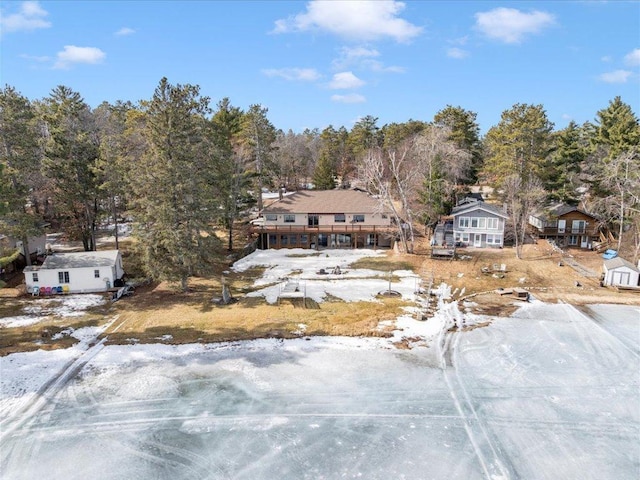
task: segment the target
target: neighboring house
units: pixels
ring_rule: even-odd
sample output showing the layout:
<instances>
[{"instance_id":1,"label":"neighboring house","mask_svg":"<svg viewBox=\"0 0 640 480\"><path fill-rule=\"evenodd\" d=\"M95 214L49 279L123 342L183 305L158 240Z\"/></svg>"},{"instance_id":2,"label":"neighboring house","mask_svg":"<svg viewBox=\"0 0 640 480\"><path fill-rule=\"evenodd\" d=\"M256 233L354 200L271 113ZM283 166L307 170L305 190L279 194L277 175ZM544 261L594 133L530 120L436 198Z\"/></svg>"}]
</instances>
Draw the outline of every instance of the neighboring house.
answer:
<instances>
[{"instance_id":1,"label":"neighboring house","mask_svg":"<svg viewBox=\"0 0 640 480\"><path fill-rule=\"evenodd\" d=\"M9 250L14 250L19 249L22 256L26 258L27 253L33 257L45 253L46 243L46 234L30 237L27 240L29 253L26 251L27 247L22 240L11 236L0 233L0 249Z\"/></svg>"},{"instance_id":2,"label":"neighboring house","mask_svg":"<svg viewBox=\"0 0 640 480\"><path fill-rule=\"evenodd\" d=\"M533 226L537 234L540 238L552 240L562 247L577 247L585 249L591 249L595 241L599 240L600 236L600 223L596 217L584 211L572 206L564 204L560 204L547 211L529 217L529 224Z\"/></svg>"},{"instance_id":3,"label":"neighboring house","mask_svg":"<svg viewBox=\"0 0 640 480\"><path fill-rule=\"evenodd\" d=\"M21 253L16 259L7 265L1 266L0 270L4 270L7 274L17 271L27 264L27 254L32 262L35 262L38 257L46 252L46 234L30 237L27 240L28 248L23 241L12 236L0 233L0 256L15 253L17 249ZM48 226L48 224L43 224L43 226Z\"/></svg>"},{"instance_id":4,"label":"neighboring house","mask_svg":"<svg viewBox=\"0 0 640 480\"><path fill-rule=\"evenodd\" d=\"M117 250L68 253L57 253L48 256L41 266L32 266L24 268L24 274L28 292L33 292L36 288L43 293L78 293L103 292L121 283L124 273L121 253Z\"/></svg>"},{"instance_id":5,"label":"neighboring house","mask_svg":"<svg viewBox=\"0 0 640 480\"><path fill-rule=\"evenodd\" d=\"M379 200L360 190L311 190L299 191L283 198L264 208L258 221L252 222L251 231L258 234L258 248L264 249L273 248L349 248L372 247L390 247L394 236L390 213L383 210Z\"/></svg>"},{"instance_id":6,"label":"neighboring house","mask_svg":"<svg viewBox=\"0 0 640 480\"><path fill-rule=\"evenodd\" d=\"M451 217L453 218L453 235L456 245L479 247L503 247L504 243L504 239L505 223L508 217L504 211L496 206L477 200L471 200L452 209Z\"/></svg>"},{"instance_id":7,"label":"neighboring house","mask_svg":"<svg viewBox=\"0 0 640 480\"><path fill-rule=\"evenodd\" d=\"M616 257L605 261L603 267L604 275L604 284L610 286L633 287L638 287L640 284L640 269L628 261L620 257Z\"/></svg>"}]
</instances>

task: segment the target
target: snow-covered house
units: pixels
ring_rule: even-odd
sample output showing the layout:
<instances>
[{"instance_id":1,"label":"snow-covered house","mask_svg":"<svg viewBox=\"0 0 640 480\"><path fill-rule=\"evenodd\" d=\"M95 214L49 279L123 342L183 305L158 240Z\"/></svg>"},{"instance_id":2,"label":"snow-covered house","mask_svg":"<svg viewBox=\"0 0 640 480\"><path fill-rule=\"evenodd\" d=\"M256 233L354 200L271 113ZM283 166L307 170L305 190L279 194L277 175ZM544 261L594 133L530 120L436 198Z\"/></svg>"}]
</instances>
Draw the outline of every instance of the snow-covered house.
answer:
<instances>
[{"instance_id":1,"label":"snow-covered house","mask_svg":"<svg viewBox=\"0 0 640 480\"><path fill-rule=\"evenodd\" d=\"M495 205L487 204L481 200L471 200L453 208L451 216L453 219L453 234L456 244L465 246L482 247L503 247L504 243L504 237L505 223L508 217L506 213Z\"/></svg>"},{"instance_id":2,"label":"snow-covered house","mask_svg":"<svg viewBox=\"0 0 640 480\"><path fill-rule=\"evenodd\" d=\"M610 286L635 287L640 286L640 269L628 261L620 257L616 257L604 261L603 269L604 273L604 284Z\"/></svg>"},{"instance_id":3,"label":"snow-covered house","mask_svg":"<svg viewBox=\"0 0 640 480\"><path fill-rule=\"evenodd\" d=\"M48 256L41 266L31 266L24 269L25 282L28 292L34 292L37 288L40 293L78 293L103 292L121 283L124 275L121 253L117 250L107 250L105 251L96 251L69 253L57 253Z\"/></svg>"}]
</instances>

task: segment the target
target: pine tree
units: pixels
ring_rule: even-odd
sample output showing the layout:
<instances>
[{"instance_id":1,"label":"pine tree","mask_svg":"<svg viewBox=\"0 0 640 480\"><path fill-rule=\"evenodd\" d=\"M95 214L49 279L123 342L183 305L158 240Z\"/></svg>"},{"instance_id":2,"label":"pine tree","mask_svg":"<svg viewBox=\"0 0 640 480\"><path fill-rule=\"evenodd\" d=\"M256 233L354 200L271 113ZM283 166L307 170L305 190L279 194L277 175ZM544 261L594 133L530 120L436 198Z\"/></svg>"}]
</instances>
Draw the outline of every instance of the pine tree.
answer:
<instances>
[{"instance_id":1,"label":"pine tree","mask_svg":"<svg viewBox=\"0 0 640 480\"><path fill-rule=\"evenodd\" d=\"M479 134L480 130L476 120L477 114L459 107L454 107L448 104L444 109L440 110L434 117L434 123L441 126L445 126L449 128L451 132L449 139L455 143L458 148L467 151L471 156L471 168L469 172L468 177L463 179L472 182L477 180L478 173L482 167L483 158L482 155L482 147Z\"/></svg>"},{"instance_id":2,"label":"pine tree","mask_svg":"<svg viewBox=\"0 0 640 480\"><path fill-rule=\"evenodd\" d=\"M254 166L257 186L257 207L260 212L263 208L262 201L262 190L266 173L272 170L273 164L272 156L274 143L276 138L276 130L267 117L268 109L259 105L251 105L249 109L244 115L242 125L242 133L248 152L250 159Z\"/></svg>"},{"instance_id":3,"label":"pine tree","mask_svg":"<svg viewBox=\"0 0 640 480\"><path fill-rule=\"evenodd\" d=\"M585 160L587 153L583 131L575 122L571 121L566 128L554 134L554 149L545 162L544 168L540 169L540 176L549 199L572 204L577 203L576 190L576 183L581 170L581 164Z\"/></svg>"},{"instance_id":4,"label":"pine tree","mask_svg":"<svg viewBox=\"0 0 640 480\"><path fill-rule=\"evenodd\" d=\"M30 250L27 238L41 233L41 217L27 207L30 191L34 188L33 177L38 175L40 164L40 152L37 141L36 118L34 110L28 99L19 94L13 87L6 86L0 93L0 231L22 240L27 265L31 265Z\"/></svg>"},{"instance_id":5,"label":"pine tree","mask_svg":"<svg viewBox=\"0 0 640 480\"><path fill-rule=\"evenodd\" d=\"M92 113L80 94L64 86L57 86L43 103L42 113L46 128L46 143L43 170L52 181L54 208L63 228L70 238L81 240L86 251L96 250L95 236L97 225L98 210L100 203L95 172L95 166L98 155L98 138Z\"/></svg>"},{"instance_id":6,"label":"pine tree","mask_svg":"<svg viewBox=\"0 0 640 480\"><path fill-rule=\"evenodd\" d=\"M592 141L594 145L601 145L607 147L607 159L612 159L629 150L640 145L640 122L629 105L623 102L619 96L616 96L609 104L607 108L600 110L597 114L597 127Z\"/></svg>"},{"instance_id":7,"label":"pine tree","mask_svg":"<svg viewBox=\"0 0 640 480\"><path fill-rule=\"evenodd\" d=\"M211 175L211 165L205 153L209 150L206 142L208 103L208 98L199 96L199 87L190 85L172 85L163 77L150 100L143 103L145 149L131 172L132 213L135 221L134 229L147 273L154 279L180 283L182 290L187 291L189 276L206 273L210 264L211 244L214 240L213 223L217 210L214 193L216 187L209 182Z\"/></svg>"}]
</instances>

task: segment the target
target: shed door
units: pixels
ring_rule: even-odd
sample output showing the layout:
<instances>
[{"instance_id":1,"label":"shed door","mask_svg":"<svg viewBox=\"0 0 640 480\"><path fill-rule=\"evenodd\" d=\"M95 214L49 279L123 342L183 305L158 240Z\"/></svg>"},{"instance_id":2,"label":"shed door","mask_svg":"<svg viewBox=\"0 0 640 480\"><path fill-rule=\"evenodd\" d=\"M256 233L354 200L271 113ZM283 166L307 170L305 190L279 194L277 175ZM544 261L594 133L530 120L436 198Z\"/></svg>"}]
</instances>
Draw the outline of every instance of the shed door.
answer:
<instances>
[{"instance_id":1,"label":"shed door","mask_svg":"<svg viewBox=\"0 0 640 480\"><path fill-rule=\"evenodd\" d=\"M613 285L629 285L630 279L630 273L628 272L613 272Z\"/></svg>"}]
</instances>

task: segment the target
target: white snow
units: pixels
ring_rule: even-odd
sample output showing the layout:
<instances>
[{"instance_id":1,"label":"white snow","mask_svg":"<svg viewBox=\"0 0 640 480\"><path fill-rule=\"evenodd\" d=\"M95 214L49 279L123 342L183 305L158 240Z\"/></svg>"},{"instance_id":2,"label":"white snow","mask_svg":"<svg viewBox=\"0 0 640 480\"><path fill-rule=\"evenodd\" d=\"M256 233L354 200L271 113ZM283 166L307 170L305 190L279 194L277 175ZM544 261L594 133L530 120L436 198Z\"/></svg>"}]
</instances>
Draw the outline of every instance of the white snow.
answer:
<instances>
[{"instance_id":1,"label":"white snow","mask_svg":"<svg viewBox=\"0 0 640 480\"><path fill-rule=\"evenodd\" d=\"M85 314L88 308L99 306L105 303L105 297L93 294L84 294L82 295L71 295L33 298L22 308L23 312L27 315L22 315L10 317L0 318L0 327L14 328L15 327L23 327L39 323L46 319L53 317L72 317L81 316Z\"/></svg>"},{"instance_id":2,"label":"white snow","mask_svg":"<svg viewBox=\"0 0 640 480\"><path fill-rule=\"evenodd\" d=\"M389 288L389 274L400 280L391 282L391 289L397 291L407 300L415 300L415 292L420 278L411 271L401 270L386 272L375 270L350 268L351 264L363 257L376 257L385 256L384 252L369 250L326 250L319 252L301 249L289 250L259 250L235 263L233 267L233 271L242 272L254 267L266 267L263 276L255 282L255 286L266 286L247 295L254 297L264 297L268 303L275 303L286 282L290 280L298 280L300 289L310 298L317 302L322 302L329 295L348 302L363 301L373 301L378 293ZM340 274L331 273L337 266L340 270ZM329 273L319 274L321 270Z\"/></svg>"}]
</instances>

